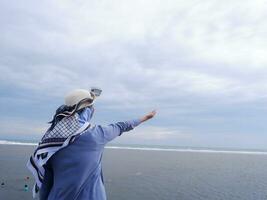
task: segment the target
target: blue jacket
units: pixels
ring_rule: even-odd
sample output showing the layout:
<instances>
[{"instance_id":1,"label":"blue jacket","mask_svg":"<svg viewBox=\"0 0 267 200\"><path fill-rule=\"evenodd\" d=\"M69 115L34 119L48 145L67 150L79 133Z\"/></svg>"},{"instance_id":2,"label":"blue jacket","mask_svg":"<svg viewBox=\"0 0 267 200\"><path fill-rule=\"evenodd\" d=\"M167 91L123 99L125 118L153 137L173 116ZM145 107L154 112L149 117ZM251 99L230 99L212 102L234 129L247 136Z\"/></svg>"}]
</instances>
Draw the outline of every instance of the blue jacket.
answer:
<instances>
[{"instance_id":1,"label":"blue jacket","mask_svg":"<svg viewBox=\"0 0 267 200\"><path fill-rule=\"evenodd\" d=\"M120 122L106 126L102 126L98 125L87 130L81 135L71 144L55 153L49 160L45 166L46 170L44 181L40 190L40 200L106 200L106 194L103 180L102 167L101 161L104 148L107 143L123 133L123 132L132 130L135 127L140 124L140 119L130 121ZM87 113L81 113L81 125L83 121L83 115Z\"/></svg>"}]
</instances>

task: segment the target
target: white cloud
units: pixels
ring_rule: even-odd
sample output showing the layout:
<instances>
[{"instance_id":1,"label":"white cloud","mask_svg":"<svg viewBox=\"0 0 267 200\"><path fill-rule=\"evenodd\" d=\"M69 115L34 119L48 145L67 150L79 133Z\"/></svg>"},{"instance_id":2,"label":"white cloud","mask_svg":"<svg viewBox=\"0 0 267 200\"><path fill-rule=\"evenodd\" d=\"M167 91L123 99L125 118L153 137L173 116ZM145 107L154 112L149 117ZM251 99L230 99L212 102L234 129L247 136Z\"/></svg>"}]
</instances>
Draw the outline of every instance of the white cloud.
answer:
<instances>
[{"instance_id":1,"label":"white cloud","mask_svg":"<svg viewBox=\"0 0 267 200\"><path fill-rule=\"evenodd\" d=\"M245 1L238 0L234 1L188 0L179 1L173 0L144 0L130 1L121 0L105 1L70 1L22 2L1 1L0 6L1 15L0 60L0 80L1 86L25 91L29 93L25 100L39 101L39 96L44 96L48 99L61 99L64 94L71 89L79 87L88 88L93 85L103 88L102 106L113 114L115 109L121 114L125 109L137 110L161 109L163 124L168 122L175 124L177 119L182 114L202 113L201 118L208 118L205 113L213 112L213 108L232 109L231 105L239 106L244 105L253 105L267 100L267 70L266 65L267 41L265 34L267 27L265 12L267 6L263 0ZM2 103L10 97L1 98Z\"/></svg>"},{"instance_id":2,"label":"white cloud","mask_svg":"<svg viewBox=\"0 0 267 200\"><path fill-rule=\"evenodd\" d=\"M178 130L176 126L176 128L155 126L147 125L142 125L142 127L139 127L128 133L124 133L121 137L115 138L117 139L113 141L113 143L130 144L144 144L149 145L153 144L162 145L169 145L180 144L185 141L189 142L192 138L192 134L185 130Z\"/></svg>"},{"instance_id":3,"label":"white cloud","mask_svg":"<svg viewBox=\"0 0 267 200\"><path fill-rule=\"evenodd\" d=\"M13 84L30 89L55 91L51 93L56 94L81 85L89 87L89 83L96 83L110 91L108 98L114 99L114 93L120 93L122 101L133 99L136 95L134 84L142 83L147 87L137 87L146 93L152 91L152 99L161 88L166 88L189 92L196 95L203 94L212 96L216 93L232 97L231 93L242 94L249 90L257 96L262 96L253 89L262 87L262 81L258 80L252 88L246 83L242 76L230 77L209 72L209 68L214 68L221 72L233 72L242 74L248 70L259 70L259 74L264 70L267 63L264 55L267 50L263 44L267 42L262 33L267 27L263 17L265 5L260 1L237 1L233 2L207 1L168 1L164 4L160 1L142 1L128 2L118 0L112 3L108 1L94 2L78 2L65 1L44 3L42 12L35 12L32 8L21 4L16 5L5 3L9 11L18 12L18 16L23 19L27 19L27 23L14 17L11 19L11 23L4 23L2 44L8 49L0 66L2 72L1 80ZM13 56L11 51L16 51ZM112 81L113 87L109 87Z\"/></svg>"},{"instance_id":4,"label":"white cloud","mask_svg":"<svg viewBox=\"0 0 267 200\"><path fill-rule=\"evenodd\" d=\"M43 123L37 120L28 119L15 117L9 118L5 117L7 118L1 118L0 123L1 136L3 137L3 136L12 138L16 138L20 139L24 137L24 138L31 139L29 138L35 139L39 138L39 140L49 126L43 122Z\"/></svg>"}]
</instances>

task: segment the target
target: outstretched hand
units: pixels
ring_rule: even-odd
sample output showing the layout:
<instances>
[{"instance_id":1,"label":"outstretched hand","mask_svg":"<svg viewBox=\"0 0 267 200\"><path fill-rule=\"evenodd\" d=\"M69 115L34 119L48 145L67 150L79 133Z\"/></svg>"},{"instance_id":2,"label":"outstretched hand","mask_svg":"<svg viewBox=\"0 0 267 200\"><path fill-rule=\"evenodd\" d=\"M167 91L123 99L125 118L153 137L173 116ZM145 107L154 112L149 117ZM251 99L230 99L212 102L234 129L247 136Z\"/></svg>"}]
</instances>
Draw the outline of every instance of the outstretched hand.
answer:
<instances>
[{"instance_id":1,"label":"outstretched hand","mask_svg":"<svg viewBox=\"0 0 267 200\"><path fill-rule=\"evenodd\" d=\"M153 110L153 111L147 114L143 117L141 118L141 122L144 122L152 118L156 115L156 110Z\"/></svg>"}]
</instances>

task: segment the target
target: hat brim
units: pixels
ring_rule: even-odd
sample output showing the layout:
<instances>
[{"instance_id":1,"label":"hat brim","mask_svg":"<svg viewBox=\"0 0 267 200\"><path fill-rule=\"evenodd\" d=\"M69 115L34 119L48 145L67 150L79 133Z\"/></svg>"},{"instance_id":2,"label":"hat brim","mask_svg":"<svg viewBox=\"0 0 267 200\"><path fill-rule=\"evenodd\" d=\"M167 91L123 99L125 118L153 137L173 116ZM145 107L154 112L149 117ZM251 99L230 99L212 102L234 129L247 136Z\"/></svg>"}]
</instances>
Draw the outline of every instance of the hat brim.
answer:
<instances>
[{"instance_id":1,"label":"hat brim","mask_svg":"<svg viewBox=\"0 0 267 200\"><path fill-rule=\"evenodd\" d=\"M89 107L93 105L94 104L94 100L95 100L94 98L92 102L85 102L80 105L77 109L78 110L80 110L86 107Z\"/></svg>"}]
</instances>

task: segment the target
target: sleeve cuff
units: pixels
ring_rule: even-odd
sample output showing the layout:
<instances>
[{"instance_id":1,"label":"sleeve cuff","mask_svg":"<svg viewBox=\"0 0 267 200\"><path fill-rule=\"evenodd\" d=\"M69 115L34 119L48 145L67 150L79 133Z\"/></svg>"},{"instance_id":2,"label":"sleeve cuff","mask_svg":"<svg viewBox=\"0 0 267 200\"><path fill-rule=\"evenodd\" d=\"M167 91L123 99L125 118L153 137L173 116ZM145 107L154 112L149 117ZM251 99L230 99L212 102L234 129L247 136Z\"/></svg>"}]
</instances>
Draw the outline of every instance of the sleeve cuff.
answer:
<instances>
[{"instance_id":1,"label":"sleeve cuff","mask_svg":"<svg viewBox=\"0 0 267 200\"><path fill-rule=\"evenodd\" d=\"M132 121L132 126L133 128L137 126L141 123L141 119L136 119Z\"/></svg>"}]
</instances>

